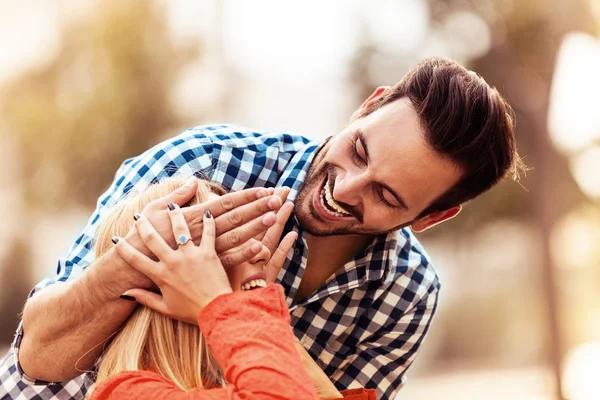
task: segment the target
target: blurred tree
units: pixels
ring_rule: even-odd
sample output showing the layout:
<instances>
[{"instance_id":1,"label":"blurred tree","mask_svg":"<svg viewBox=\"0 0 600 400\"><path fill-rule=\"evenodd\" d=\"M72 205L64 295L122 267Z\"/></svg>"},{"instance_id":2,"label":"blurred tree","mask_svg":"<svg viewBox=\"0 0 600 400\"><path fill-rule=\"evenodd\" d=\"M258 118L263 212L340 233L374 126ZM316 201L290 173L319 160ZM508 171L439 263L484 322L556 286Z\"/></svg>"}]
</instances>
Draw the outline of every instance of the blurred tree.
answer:
<instances>
[{"instance_id":1,"label":"blurred tree","mask_svg":"<svg viewBox=\"0 0 600 400\"><path fill-rule=\"evenodd\" d=\"M0 313L2 322L0 325L0 344L10 343L14 336L17 325L20 319L20 312L30 289L30 276L31 252L29 248L29 242L25 241L22 237L16 236L13 240L8 250L0 261L0 265L6 266L0 269ZM0 358L4 355L0 353Z\"/></svg>"},{"instance_id":2,"label":"blurred tree","mask_svg":"<svg viewBox=\"0 0 600 400\"><path fill-rule=\"evenodd\" d=\"M517 115L520 148L529 156L528 161L536 168L531 173L532 178L523 182L532 191L523 205L521 215L526 220L530 220L539 231L542 247L539 280L540 299L546 317L545 330L548 346L543 356L553 368L555 378L555 395L557 400L563 400L561 370L565 344L561 332L565 327L558 318L559 305L556 272L550 254L550 232L556 221L572 207L582 200L582 194L576 187L569 172L566 159L551 145L547 129L549 95L558 49L563 36L571 30L583 30L594 31L594 24L589 11L589 3L581 0L566 3L559 0L543 2L531 0L515 3L511 6L501 2L496 10L499 15L498 21L506 27L505 41L492 49L488 55L474 63L474 68L485 76L493 84L506 87L508 97Z\"/></svg>"},{"instance_id":3,"label":"blurred tree","mask_svg":"<svg viewBox=\"0 0 600 400\"><path fill-rule=\"evenodd\" d=\"M143 152L168 132L181 126L170 104L171 90L183 65L201 54L196 44L173 45L166 20L164 4L153 1L98 1L81 20L63 28L60 46L55 57L44 65L30 68L0 89L0 111L1 135L9 135L18 157L14 171L19 177L22 205L30 213L21 216L19 226L13 227L13 237L35 232L36 219L29 216L79 206L92 209L99 194L107 187L120 163L126 158ZM32 243L15 239L0 267L3 272L0 289L0 312L3 316L0 343L8 343L12 339L22 305L31 286Z\"/></svg>"},{"instance_id":4,"label":"blurred tree","mask_svg":"<svg viewBox=\"0 0 600 400\"><path fill-rule=\"evenodd\" d=\"M8 134L16 136L21 157L20 170L23 176L23 189L28 206L49 209L69 206L80 203L90 207L110 181L116 169L125 158L141 153L158 140L168 130L179 126L170 104L170 92L183 65L200 54L196 46L175 46L171 41L165 17L165 6L157 2L145 1L122 2L99 1L86 18L63 30L61 46L54 59L45 65L26 71L4 88L0 117L5 120Z\"/></svg>"}]
</instances>

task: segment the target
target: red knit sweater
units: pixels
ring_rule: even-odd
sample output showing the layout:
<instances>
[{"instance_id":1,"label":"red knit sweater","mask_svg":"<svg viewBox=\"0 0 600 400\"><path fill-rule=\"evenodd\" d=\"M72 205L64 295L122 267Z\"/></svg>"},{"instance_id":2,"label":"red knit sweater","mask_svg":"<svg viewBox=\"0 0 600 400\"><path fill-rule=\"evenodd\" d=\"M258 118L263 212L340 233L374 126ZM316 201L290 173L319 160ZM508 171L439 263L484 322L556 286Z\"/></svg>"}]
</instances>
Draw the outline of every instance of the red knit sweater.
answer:
<instances>
[{"instance_id":1,"label":"red knit sweater","mask_svg":"<svg viewBox=\"0 0 600 400\"><path fill-rule=\"evenodd\" d=\"M250 399L318 399L317 394L295 348L288 310L280 286L272 284L265 288L228 294L217 297L202 310L199 317L199 326L216 359L223 368L225 378L228 383L226 387L185 392L168 379L149 371L129 371L116 374L97 385L89 400L132 400L163 399L167 400ZM347 399L360 400L375 400L374 391L359 390L347 391Z\"/></svg>"}]
</instances>

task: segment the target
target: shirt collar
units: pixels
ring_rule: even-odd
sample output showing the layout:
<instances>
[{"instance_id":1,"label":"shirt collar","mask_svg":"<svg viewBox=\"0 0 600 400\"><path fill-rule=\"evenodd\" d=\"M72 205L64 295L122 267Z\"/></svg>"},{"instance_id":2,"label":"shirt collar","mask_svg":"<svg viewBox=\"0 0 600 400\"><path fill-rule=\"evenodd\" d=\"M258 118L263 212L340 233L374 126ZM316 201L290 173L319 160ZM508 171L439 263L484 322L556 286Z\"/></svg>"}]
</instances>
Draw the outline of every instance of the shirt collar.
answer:
<instances>
[{"instance_id":1,"label":"shirt collar","mask_svg":"<svg viewBox=\"0 0 600 400\"><path fill-rule=\"evenodd\" d=\"M329 139L331 137L327 137L309 142L302 148L296 152L277 181L276 187L280 187L285 186L291 189L287 199L289 201L294 201L305 179L311 164L313 161L316 154Z\"/></svg>"}]
</instances>

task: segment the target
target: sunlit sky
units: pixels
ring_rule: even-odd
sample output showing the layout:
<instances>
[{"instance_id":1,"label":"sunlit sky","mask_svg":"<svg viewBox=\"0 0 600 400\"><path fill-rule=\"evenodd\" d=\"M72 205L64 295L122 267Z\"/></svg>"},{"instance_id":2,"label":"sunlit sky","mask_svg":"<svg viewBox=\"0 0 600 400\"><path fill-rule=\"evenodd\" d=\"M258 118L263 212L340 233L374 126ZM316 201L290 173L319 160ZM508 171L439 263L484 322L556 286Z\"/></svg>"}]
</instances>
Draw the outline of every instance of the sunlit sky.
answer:
<instances>
[{"instance_id":1,"label":"sunlit sky","mask_svg":"<svg viewBox=\"0 0 600 400\"><path fill-rule=\"evenodd\" d=\"M213 118L269 130L292 130L313 137L332 134L340 129L360 100L353 97L343 82L348 76L347 63L362 40L360 24L367 25L371 35L382 47L398 52L418 50L439 52L445 46L423 46L429 33L429 9L426 1L418 0L395 1L383 0L374 8L369 1L334 1L282 2L274 0L245 1L241 0L219 1L180 0L175 2L163 1L175 40L203 39L206 52L201 63L193 63L182 73L174 95L175 106L183 116L192 117L203 104L216 104L223 90L240 85L245 96L236 100L237 109L229 109L222 116L215 110ZM71 0L40 4L30 0L18 3L0 0L1 45L4 53L0 63L0 83L26 66L45 61L54 55L59 45L58 27L66 20L74 20L94 2L84 4ZM391 82L380 82L391 85L405 73L394 68ZM235 72L241 81L232 81L230 71ZM449 23L449 29L456 29L456 24ZM309 119L298 109L311 114ZM393 15L393 23L384 23Z\"/></svg>"},{"instance_id":2,"label":"sunlit sky","mask_svg":"<svg viewBox=\"0 0 600 400\"><path fill-rule=\"evenodd\" d=\"M58 37L58 25L59 11L48 2L37 2L30 0L15 2L8 0L0 0L0 46L2 53L0 60L0 83L19 71L22 67L46 60L55 53Z\"/></svg>"},{"instance_id":3,"label":"sunlit sky","mask_svg":"<svg viewBox=\"0 0 600 400\"><path fill-rule=\"evenodd\" d=\"M365 1L346 2L341 0L326 2L311 0L300 3L281 2L274 0L258 0L250 2L238 0L222 1L181 0L174 2L163 2L167 7L167 16L175 35L186 38L204 35L214 36L223 35L222 43L225 57L243 73L253 77L263 77L299 81L316 77L336 78L360 40L358 27L359 16L368 23L371 33L383 45L391 46L400 51L411 51L423 41L427 34L429 18L427 3L419 0L408 0L401 3L389 0L381 1L377 7L368 7L369 3ZM0 61L0 81L24 66L43 61L53 54L57 47L59 25L63 20L76 19L79 13L91 7L72 0L44 3L28 0L16 3L9 0L0 0L0 27L3 55ZM394 15L394 24L379 23L389 15Z\"/></svg>"}]
</instances>

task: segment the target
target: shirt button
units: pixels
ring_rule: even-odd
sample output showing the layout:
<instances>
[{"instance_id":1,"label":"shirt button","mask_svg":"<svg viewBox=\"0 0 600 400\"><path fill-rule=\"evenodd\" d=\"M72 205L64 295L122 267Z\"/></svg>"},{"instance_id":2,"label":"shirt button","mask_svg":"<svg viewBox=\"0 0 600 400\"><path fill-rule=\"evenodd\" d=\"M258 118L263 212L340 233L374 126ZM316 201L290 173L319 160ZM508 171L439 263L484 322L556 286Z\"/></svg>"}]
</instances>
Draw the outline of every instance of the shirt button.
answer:
<instances>
[{"instance_id":1,"label":"shirt button","mask_svg":"<svg viewBox=\"0 0 600 400\"><path fill-rule=\"evenodd\" d=\"M294 254L295 256L299 256L301 253L300 249L296 248L294 250Z\"/></svg>"}]
</instances>

